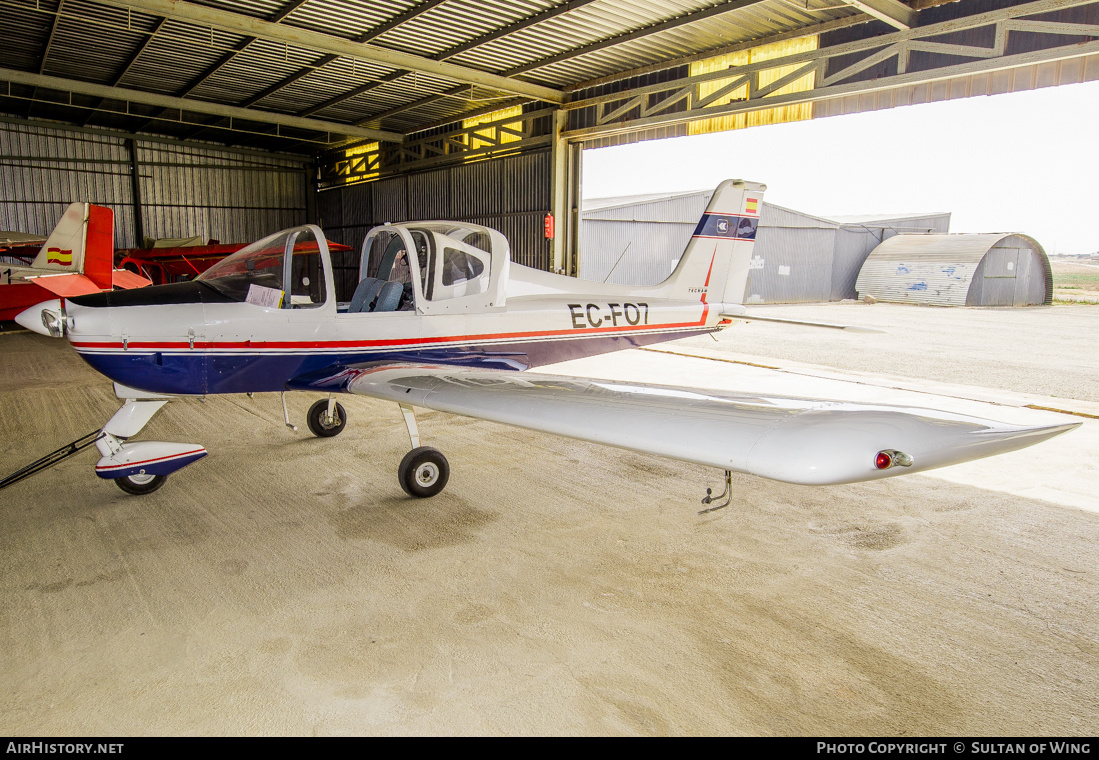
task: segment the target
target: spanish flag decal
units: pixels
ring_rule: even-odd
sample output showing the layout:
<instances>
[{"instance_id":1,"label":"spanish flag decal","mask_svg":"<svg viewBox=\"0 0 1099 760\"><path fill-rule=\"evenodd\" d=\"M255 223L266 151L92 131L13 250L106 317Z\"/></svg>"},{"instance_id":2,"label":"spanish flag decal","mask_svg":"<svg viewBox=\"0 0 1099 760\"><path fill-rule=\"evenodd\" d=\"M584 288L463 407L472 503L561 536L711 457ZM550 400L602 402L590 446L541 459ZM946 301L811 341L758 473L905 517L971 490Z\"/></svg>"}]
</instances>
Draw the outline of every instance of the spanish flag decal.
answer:
<instances>
[{"instance_id":1,"label":"spanish flag decal","mask_svg":"<svg viewBox=\"0 0 1099 760\"><path fill-rule=\"evenodd\" d=\"M758 198L746 197L745 206L745 212L749 214L758 214Z\"/></svg>"},{"instance_id":2,"label":"spanish flag decal","mask_svg":"<svg viewBox=\"0 0 1099 760\"><path fill-rule=\"evenodd\" d=\"M72 266L72 249L64 250L50 247L47 251L47 263L58 264L64 266Z\"/></svg>"}]
</instances>

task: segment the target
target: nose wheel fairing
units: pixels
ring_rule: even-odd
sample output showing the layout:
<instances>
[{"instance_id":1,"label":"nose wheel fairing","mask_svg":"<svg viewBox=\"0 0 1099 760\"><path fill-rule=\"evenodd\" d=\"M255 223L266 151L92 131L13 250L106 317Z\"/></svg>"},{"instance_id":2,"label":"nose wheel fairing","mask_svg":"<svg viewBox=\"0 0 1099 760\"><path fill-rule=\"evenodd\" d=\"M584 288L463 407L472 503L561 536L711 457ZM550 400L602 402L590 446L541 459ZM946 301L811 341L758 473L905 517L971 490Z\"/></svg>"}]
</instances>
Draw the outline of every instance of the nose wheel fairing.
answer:
<instances>
[{"instance_id":1,"label":"nose wheel fairing","mask_svg":"<svg viewBox=\"0 0 1099 760\"><path fill-rule=\"evenodd\" d=\"M208 452L204 447L195 444L146 441L131 443L118 443L116 438L106 445L114 444L117 448L101 458L95 468L97 476L104 479L130 478L139 479L146 476L166 476L206 456ZM104 442L111 440L105 437Z\"/></svg>"}]
</instances>

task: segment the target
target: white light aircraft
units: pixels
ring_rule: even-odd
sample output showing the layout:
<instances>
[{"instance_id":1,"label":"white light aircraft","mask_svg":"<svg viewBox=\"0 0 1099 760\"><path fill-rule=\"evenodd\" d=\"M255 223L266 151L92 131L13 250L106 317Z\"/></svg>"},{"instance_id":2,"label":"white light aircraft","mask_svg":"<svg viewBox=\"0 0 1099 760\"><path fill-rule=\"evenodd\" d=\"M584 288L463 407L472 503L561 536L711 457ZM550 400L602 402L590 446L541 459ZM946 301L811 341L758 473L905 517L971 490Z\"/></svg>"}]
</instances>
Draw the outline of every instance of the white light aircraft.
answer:
<instances>
[{"instance_id":1,"label":"white light aircraft","mask_svg":"<svg viewBox=\"0 0 1099 760\"><path fill-rule=\"evenodd\" d=\"M318 436L336 436L348 422L337 393L354 393L395 402L403 411L412 447L398 467L399 484L413 497L434 496L448 483L449 465L440 451L420 444L413 407L420 406L724 469L727 493L734 470L792 483L831 484L871 480L943 466L1022 448L1069 430L1074 424L1026 427L928 409L753 395L524 373L529 368L718 330L748 316L742 302L765 186L738 180L720 184L672 275L660 285L641 287L601 284L535 270L511 262L508 243L498 231L472 224L440 221L387 224L373 229L363 242L358 286L348 302L338 301L327 241L319 228L309 225L271 235L228 257L191 282L82 296L27 309L18 320L29 329L67 338L87 363L112 380L123 405L98 434L96 473L131 493L154 492L169 474L207 454L200 444L130 441L171 396L297 390L329 393L308 411L308 427Z\"/></svg>"}]
</instances>

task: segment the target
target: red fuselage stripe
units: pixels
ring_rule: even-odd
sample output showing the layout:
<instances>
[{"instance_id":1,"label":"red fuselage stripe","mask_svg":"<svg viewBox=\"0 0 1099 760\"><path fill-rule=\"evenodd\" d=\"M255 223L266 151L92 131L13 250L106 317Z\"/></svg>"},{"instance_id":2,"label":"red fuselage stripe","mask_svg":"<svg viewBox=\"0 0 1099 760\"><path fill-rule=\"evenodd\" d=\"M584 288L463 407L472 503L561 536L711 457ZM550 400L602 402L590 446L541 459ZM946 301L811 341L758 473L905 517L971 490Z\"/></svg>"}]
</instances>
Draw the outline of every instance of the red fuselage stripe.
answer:
<instances>
[{"instance_id":1,"label":"red fuselage stripe","mask_svg":"<svg viewBox=\"0 0 1099 760\"><path fill-rule=\"evenodd\" d=\"M202 342L196 341L193 347L197 349L311 349L316 348L349 349L442 343L475 343L479 341L509 339L516 340L535 337L570 336L578 338L592 334L625 333L641 331L659 331L704 326L708 312L708 305L704 305L702 316L697 322L600 328L587 327L567 330L429 337L366 341L306 341L294 342L286 341ZM126 345L129 350L142 349L168 349L191 348L190 342L185 340L174 342L150 342L128 341ZM75 348L104 349L123 348L122 342L72 342Z\"/></svg>"}]
</instances>

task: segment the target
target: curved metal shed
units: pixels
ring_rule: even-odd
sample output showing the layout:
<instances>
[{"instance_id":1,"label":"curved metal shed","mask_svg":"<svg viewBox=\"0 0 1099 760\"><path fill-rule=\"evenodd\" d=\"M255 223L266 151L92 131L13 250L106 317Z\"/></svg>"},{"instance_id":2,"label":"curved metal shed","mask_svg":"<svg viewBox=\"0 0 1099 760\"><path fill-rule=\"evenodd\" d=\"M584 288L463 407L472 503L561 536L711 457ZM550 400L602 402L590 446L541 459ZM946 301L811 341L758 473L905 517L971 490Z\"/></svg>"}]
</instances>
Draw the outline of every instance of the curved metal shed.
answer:
<instances>
[{"instance_id":1,"label":"curved metal shed","mask_svg":"<svg viewBox=\"0 0 1099 760\"><path fill-rule=\"evenodd\" d=\"M951 306L1018 306L1051 304L1053 289L1051 267L1047 256L1040 244L1030 236L1014 233L987 234L900 234L886 240L873 250L863 265L856 282L856 289L860 297L868 295L880 301Z\"/></svg>"}]
</instances>

